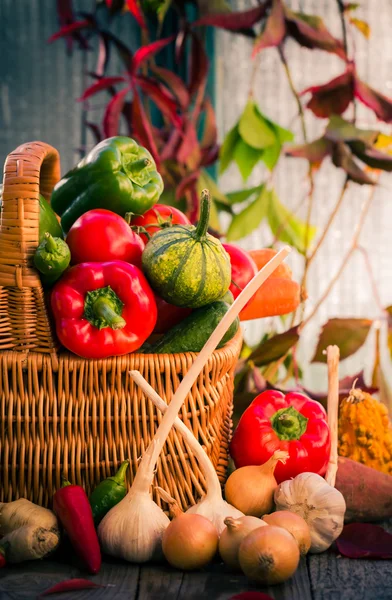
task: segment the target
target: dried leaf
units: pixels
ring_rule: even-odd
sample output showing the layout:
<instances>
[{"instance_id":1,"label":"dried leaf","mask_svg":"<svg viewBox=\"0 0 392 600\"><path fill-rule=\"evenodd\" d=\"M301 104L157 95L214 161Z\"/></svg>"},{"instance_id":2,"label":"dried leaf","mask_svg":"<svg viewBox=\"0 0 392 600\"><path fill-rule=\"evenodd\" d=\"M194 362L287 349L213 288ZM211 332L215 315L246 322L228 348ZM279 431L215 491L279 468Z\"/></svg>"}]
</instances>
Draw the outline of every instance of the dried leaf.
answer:
<instances>
[{"instance_id":1,"label":"dried leaf","mask_svg":"<svg viewBox=\"0 0 392 600\"><path fill-rule=\"evenodd\" d=\"M295 247L300 253L304 254L305 240L307 235L310 242L313 239L316 232L316 228L310 225L307 232L306 223L300 220L296 217L280 202L275 190L270 190L270 200L268 210L268 220L272 233L281 241L286 242Z\"/></svg>"},{"instance_id":2,"label":"dried leaf","mask_svg":"<svg viewBox=\"0 0 392 600\"><path fill-rule=\"evenodd\" d=\"M352 523L345 526L336 543L339 553L345 557L359 559L359 558L388 559L392 559L392 535L379 526L367 523Z\"/></svg>"},{"instance_id":3,"label":"dried leaf","mask_svg":"<svg viewBox=\"0 0 392 600\"><path fill-rule=\"evenodd\" d=\"M151 70L159 79L162 82L167 86L176 98L181 108L184 110L188 107L190 102L190 98L188 90L185 84L180 77L170 70L162 67L151 66Z\"/></svg>"},{"instance_id":4,"label":"dried leaf","mask_svg":"<svg viewBox=\"0 0 392 600\"><path fill-rule=\"evenodd\" d=\"M344 12L352 11L357 9L360 5L359 3L351 2L347 2L349 3L344 3Z\"/></svg>"},{"instance_id":5,"label":"dried leaf","mask_svg":"<svg viewBox=\"0 0 392 600\"><path fill-rule=\"evenodd\" d=\"M349 179L359 184L369 184L374 185L375 181L362 169L354 159L350 148L342 142L337 142L334 146L332 154L332 160L336 167L340 167L348 174Z\"/></svg>"},{"instance_id":6,"label":"dried leaf","mask_svg":"<svg viewBox=\"0 0 392 600\"><path fill-rule=\"evenodd\" d=\"M167 90L157 82L150 78L142 76L137 76L134 80L139 87L156 105L162 113L162 114L166 116L175 127L181 128L182 124L182 119L177 113L177 105Z\"/></svg>"},{"instance_id":7,"label":"dried leaf","mask_svg":"<svg viewBox=\"0 0 392 600\"><path fill-rule=\"evenodd\" d=\"M367 385L364 379L364 372L363 370L358 373L352 376L347 376L339 381L339 400L341 401L346 398L347 398L355 382L356 382L356 387L367 393L372 394L376 393L379 389L376 387ZM310 389L303 388L303 392L311 398L318 401L326 408L327 406L327 392L315 392L308 390Z\"/></svg>"},{"instance_id":8,"label":"dried leaf","mask_svg":"<svg viewBox=\"0 0 392 600\"><path fill-rule=\"evenodd\" d=\"M392 100L374 89L357 77L355 77L355 94L357 98L374 112L377 118L387 123L392 123Z\"/></svg>"},{"instance_id":9,"label":"dried leaf","mask_svg":"<svg viewBox=\"0 0 392 600\"><path fill-rule=\"evenodd\" d=\"M275 47L280 45L284 39L286 34L286 30L284 8L281 0L272 0L272 7L264 29L256 39L253 50L252 55L254 57L263 49L269 47Z\"/></svg>"},{"instance_id":10,"label":"dried leaf","mask_svg":"<svg viewBox=\"0 0 392 600\"><path fill-rule=\"evenodd\" d=\"M116 94L110 101L107 106L104 114L103 123L103 130L105 137L111 137L119 135L119 127L120 117L122 113L125 101L126 96L130 90L130 88L125 88Z\"/></svg>"},{"instance_id":11,"label":"dried leaf","mask_svg":"<svg viewBox=\"0 0 392 600\"><path fill-rule=\"evenodd\" d=\"M83 94L77 101L84 101L90 97L101 91L106 90L111 87L117 83L126 81L125 77L117 76L112 77L107 77L99 79L98 81L87 88Z\"/></svg>"},{"instance_id":12,"label":"dried leaf","mask_svg":"<svg viewBox=\"0 0 392 600\"><path fill-rule=\"evenodd\" d=\"M310 143L302 145L298 145L289 147L285 150L285 154L289 156L299 158L303 158L307 160L311 163L317 165L321 163L325 157L331 154L332 150L332 143L323 137Z\"/></svg>"},{"instance_id":13,"label":"dried leaf","mask_svg":"<svg viewBox=\"0 0 392 600\"><path fill-rule=\"evenodd\" d=\"M365 21L357 18L351 17L350 22L353 26L357 28L357 29L367 39L369 39L371 34L371 30L369 24Z\"/></svg>"},{"instance_id":14,"label":"dried leaf","mask_svg":"<svg viewBox=\"0 0 392 600\"><path fill-rule=\"evenodd\" d=\"M91 28L92 26L91 20L84 19L80 21L76 21L70 24L62 26L60 30L55 33L48 39L48 43L52 43L54 41L63 37L66 37L74 33L83 30L81 29Z\"/></svg>"},{"instance_id":15,"label":"dried leaf","mask_svg":"<svg viewBox=\"0 0 392 600\"><path fill-rule=\"evenodd\" d=\"M246 144L258 150L263 149L274 144L276 139L274 133L269 124L258 110L254 102L249 100L240 118L238 127L240 135Z\"/></svg>"},{"instance_id":16,"label":"dried leaf","mask_svg":"<svg viewBox=\"0 0 392 600\"><path fill-rule=\"evenodd\" d=\"M363 162L372 168L382 170L388 172L392 172L392 155L382 152L381 152L374 148L370 148L366 147L360 142L353 142L348 144L354 154Z\"/></svg>"},{"instance_id":17,"label":"dried leaf","mask_svg":"<svg viewBox=\"0 0 392 600\"><path fill-rule=\"evenodd\" d=\"M373 321L367 319L347 318L336 318L328 320L322 328L315 353L311 362L321 362L326 363L326 357L323 353L327 346L336 344L340 350L340 359L343 360L358 351L365 343Z\"/></svg>"},{"instance_id":18,"label":"dried leaf","mask_svg":"<svg viewBox=\"0 0 392 600\"><path fill-rule=\"evenodd\" d=\"M260 193L264 185L259 185L251 188L232 192L226 194L226 197L231 205L238 204L250 199L254 195Z\"/></svg>"},{"instance_id":19,"label":"dried leaf","mask_svg":"<svg viewBox=\"0 0 392 600\"><path fill-rule=\"evenodd\" d=\"M257 198L246 207L243 211L238 214L234 215L229 227L226 237L228 241L234 241L247 236L258 227L267 214L270 198L269 193L265 186L263 185L260 193Z\"/></svg>"},{"instance_id":20,"label":"dried leaf","mask_svg":"<svg viewBox=\"0 0 392 600\"><path fill-rule=\"evenodd\" d=\"M392 305L385 309L387 313L388 317L388 332L387 343L391 358L392 360Z\"/></svg>"},{"instance_id":21,"label":"dried leaf","mask_svg":"<svg viewBox=\"0 0 392 600\"><path fill-rule=\"evenodd\" d=\"M220 166L219 171L221 175L227 168L234 158L234 153L237 143L241 140L238 128L238 124L236 124L227 134L220 149L220 153L219 157L220 161Z\"/></svg>"},{"instance_id":22,"label":"dried leaf","mask_svg":"<svg viewBox=\"0 0 392 600\"><path fill-rule=\"evenodd\" d=\"M162 39L156 41L149 44L145 46L140 47L135 53L133 57L132 64L132 71L136 72L141 65L147 60L156 54L170 43L175 40L175 35Z\"/></svg>"},{"instance_id":23,"label":"dried leaf","mask_svg":"<svg viewBox=\"0 0 392 600\"><path fill-rule=\"evenodd\" d=\"M264 16L268 7L268 3L267 2L251 9L244 11L217 13L211 12L192 23L192 26L204 26L208 25L233 31L237 31L250 28L260 21Z\"/></svg>"},{"instance_id":24,"label":"dried leaf","mask_svg":"<svg viewBox=\"0 0 392 600\"><path fill-rule=\"evenodd\" d=\"M137 0L126 0L126 5L131 14L132 14L140 26L144 29L148 28L147 27L143 14L138 4Z\"/></svg>"},{"instance_id":25,"label":"dried leaf","mask_svg":"<svg viewBox=\"0 0 392 600\"><path fill-rule=\"evenodd\" d=\"M334 114L342 114L353 100L354 96L354 87L352 74L349 69L341 75L322 85L310 87L302 91L300 95L310 93L312 96L306 105L318 118L327 118Z\"/></svg>"},{"instance_id":26,"label":"dried leaf","mask_svg":"<svg viewBox=\"0 0 392 600\"><path fill-rule=\"evenodd\" d=\"M375 130L371 130L359 129L353 124L345 120L341 117L337 115L333 115L330 120L325 133L325 137L329 140L336 142L345 141L343 142L360 141L367 145L372 145L376 140L379 134L379 132Z\"/></svg>"},{"instance_id":27,"label":"dried leaf","mask_svg":"<svg viewBox=\"0 0 392 600\"><path fill-rule=\"evenodd\" d=\"M276 361L285 355L299 340L298 325L281 334L277 334L263 342L256 348L252 352L249 358L256 366L261 367Z\"/></svg>"},{"instance_id":28,"label":"dried leaf","mask_svg":"<svg viewBox=\"0 0 392 600\"><path fill-rule=\"evenodd\" d=\"M257 150L248 145L240 136L239 139L234 149L234 159L238 167L243 178L244 182L248 179L255 165L262 159L263 151L261 150Z\"/></svg>"},{"instance_id":29,"label":"dried leaf","mask_svg":"<svg viewBox=\"0 0 392 600\"><path fill-rule=\"evenodd\" d=\"M333 37L326 27L323 21L320 17L292 11L286 8L285 10L287 33L298 42L302 46L312 49L316 48L336 54L342 58L346 59L343 43L339 40Z\"/></svg>"}]
</instances>

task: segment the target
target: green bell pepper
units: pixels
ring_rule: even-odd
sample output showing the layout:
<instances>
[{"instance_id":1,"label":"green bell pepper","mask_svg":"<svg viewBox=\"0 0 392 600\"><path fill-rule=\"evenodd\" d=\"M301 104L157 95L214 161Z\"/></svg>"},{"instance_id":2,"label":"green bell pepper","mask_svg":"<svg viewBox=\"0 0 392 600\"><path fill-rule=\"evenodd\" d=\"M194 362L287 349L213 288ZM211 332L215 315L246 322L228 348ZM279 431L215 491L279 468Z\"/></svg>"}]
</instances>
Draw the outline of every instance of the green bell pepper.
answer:
<instances>
[{"instance_id":1,"label":"green bell pepper","mask_svg":"<svg viewBox=\"0 0 392 600\"><path fill-rule=\"evenodd\" d=\"M153 158L147 150L131 138L120 136L106 139L93 148L89 154L81 160L75 168L67 173L59 183L54 188L51 199L51 205L54 211L60 216L63 229L67 232L75 221L84 213L94 208L104 208L112 211L122 216L129 212L141 215L157 203L163 190L163 182L161 176L158 172Z\"/></svg>"}]
</instances>

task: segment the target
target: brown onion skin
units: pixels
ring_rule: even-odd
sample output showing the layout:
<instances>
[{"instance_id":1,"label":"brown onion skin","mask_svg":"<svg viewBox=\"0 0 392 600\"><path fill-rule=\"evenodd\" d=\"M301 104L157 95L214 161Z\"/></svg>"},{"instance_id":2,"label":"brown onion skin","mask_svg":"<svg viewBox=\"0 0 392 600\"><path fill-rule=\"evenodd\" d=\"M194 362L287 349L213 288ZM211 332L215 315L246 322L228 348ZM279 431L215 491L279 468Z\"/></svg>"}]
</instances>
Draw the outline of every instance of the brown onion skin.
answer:
<instances>
[{"instance_id":1,"label":"brown onion skin","mask_svg":"<svg viewBox=\"0 0 392 600\"><path fill-rule=\"evenodd\" d=\"M289 532L297 541L301 555L304 556L308 553L311 545L311 539L309 527L304 519L300 515L287 511L276 511L276 512L263 516L263 520L269 525L273 525L279 527L281 527Z\"/></svg>"},{"instance_id":2,"label":"brown onion skin","mask_svg":"<svg viewBox=\"0 0 392 600\"><path fill-rule=\"evenodd\" d=\"M162 548L166 559L170 565L182 570L191 570L198 569L206 565L212 561L217 552L219 538L218 533L215 527L209 520L202 516L197 514L181 514L174 518L164 532L162 540Z\"/></svg>"},{"instance_id":3,"label":"brown onion skin","mask_svg":"<svg viewBox=\"0 0 392 600\"><path fill-rule=\"evenodd\" d=\"M246 536L242 542L239 549L239 560L242 570L247 577L253 581L260 583L271 585L282 583L290 578L295 572L299 564L300 556L298 545L293 536L284 529L278 527L270 526L256 529Z\"/></svg>"},{"instance_id":4,"label":"brown onion skin","mask_svg":"<svg viewBox=\"0 0 392 600\"><path fill-rule=\"evenodd\" d=\"M236 519L225 519L226 526L220 535L219 544L219 552L223 561L231 570L240 571L241 569L238 557L239 546L243 539L253 530L260 527L267 526L266 522L261 519L251 516L246 516ZM230 520L234 527L234 531L230 526Z\"/></svg>"}]
</instances>

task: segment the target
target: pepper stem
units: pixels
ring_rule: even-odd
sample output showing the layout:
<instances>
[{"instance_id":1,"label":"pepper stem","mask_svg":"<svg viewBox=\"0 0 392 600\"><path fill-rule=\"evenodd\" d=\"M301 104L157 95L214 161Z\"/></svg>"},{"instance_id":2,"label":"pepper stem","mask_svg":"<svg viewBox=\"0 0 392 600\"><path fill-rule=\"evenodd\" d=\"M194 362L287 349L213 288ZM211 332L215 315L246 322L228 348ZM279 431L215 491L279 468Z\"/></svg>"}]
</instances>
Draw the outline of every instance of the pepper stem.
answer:
<instances>
[{"instance_id":1,"label":"pepper stem","mask_svg":"<svg viewBox=\"0 0 392 600\"><path fill-rule=\"evenodd\" d=\"M108 286L94 290L88 292L85 299L84 316L91 324L99 329L109 327L115 330L125 328L126 322L121 315L122 311L124 305L115 292Z\"/></svg>"},{"instance_id":2,"label":"pepper stem","mask_svg":"<svg viewBox=\"0 0 392 600\"><path fill-rule=\"evenodd\" d=\"M109 300L104 297L100 297L96 299L93 305L93 310L96 316L96 317L104 319L110 327L114 330L125 328L126 322L120 315L118 315L112 307Z\"/></svg>"},{"instance_id":3,"label":"pepper stem","mask_svg":"<svg viewBox=\"0 0 392 600\"><path fill-rule=\"evenodd\" d=\"M61 486L61 488L68 487L66 486L70 486L72 485L63 475L61 481L62 481Z\"/></svg>"},{"instance_id":4,"label":"pepper stem","mask_svg":"<svg viewBox=\"0 0 392 600\"><path fill-rule=\"evenodd\" d=\"M143 158L135 161L131 161L128 163L126 165L127 172L132 174L134 175L141 172L142 170L151 165L151 161L147 158Z\"/></svg>"},{"instance_id":5,"label":"pepper stem","mask_svg":"<svg viewBox=\"0 0 392 600\"><path fill-rule=\"evenodd\" d=\"M271 418L271 425L280 440L291 440L300 439L305 432L307 428L308 419L290 405L288 408L278 410Z\"/></svg>"},{"instance_id":6,"label":"pepper stem","mask_svg":"<svg viewBox=\"0 0 392 600\"><path fill-rule=\"evenodd\" d=\"M46 241L45 246L46 251L49 253L53 253L57 251L57 245L55 240L52 235L48 232L47 231L44 235Z\"/></svg>"},{"instance_id":7,"label":"pepper stem","mask_svg":"<svg viewBox=\"0 0 392 600\"><path fill-rule=\"evenodd\" d=\"M126 473L130 463L130 462L129 458L122 463L117 471L110 479L120 484L124 484L125 480Z\"/></svg>"},{"instance_id":8,"label":"pepper stem","mask_svg":"<svg viewBox=\"0 0 392 600\"><path fill-rule=\"evenodd\" d=\"M196 236L200 239L206 236L208 228L210 213L211 200L209 191L205 188L201 193L201 201L199 221L196 230Z\"/></svg>"}]
</instances>

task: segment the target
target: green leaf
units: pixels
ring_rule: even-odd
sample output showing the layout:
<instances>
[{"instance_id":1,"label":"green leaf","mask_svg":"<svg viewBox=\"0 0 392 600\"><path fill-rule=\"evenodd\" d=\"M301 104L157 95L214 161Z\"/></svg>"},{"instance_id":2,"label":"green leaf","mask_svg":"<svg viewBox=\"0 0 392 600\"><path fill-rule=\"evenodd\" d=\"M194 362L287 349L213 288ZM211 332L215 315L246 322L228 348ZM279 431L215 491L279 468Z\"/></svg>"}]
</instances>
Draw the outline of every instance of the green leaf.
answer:
<instances>
[{"instance_id":1,"label":"green leaf","mask_svg":"<svg viewBox=\"0 0 392 600\"><path fill-rule=\"evenodd\" d=\"M210 191L212 198L219 201L220 203L229 205L230 203L228 199L224 193L220 190L217 184L214 180L208 173L205 169L201 170L199 178L197 182L197 186L198 194L200 195L202 190L206 188Z\"/></svg>"},{"instance_id":2,"label":"green leaf","mask_svg":"<svg viewBox=\"0 0 392 600\"><path fill-rule=\"evenodd\" d=\"M249 199L252 195L260 193L263 185L258 185L260 186L250 187L252 188L237 191L228 193L226 195L227 200L229 201L230 205L235 205L233 204L241 203Z\"/></svg>"},{"instance_id":3,"label":"green leaf","mask_svg":"<svg viewBox=\"0 0 392 600\"><path fill-rule=\"evenodd\" d=\"M283 333L278 334L261 343L250 355L248 360L251 360L257 366L261 367L276 361L285 355L299 340L298 325Z\"/></svg>"},{"instance_id":4,"label":"green leaf","mask_svg":"<svg viewBox=\"0 0 392 600\"><path fill-rule=\"evenodd\" d=\"M222 174L227 168L232 161L234 157L234 153L237 145L241 140L238 128L238 124L236 124L227 134L220 149L219 155L220 161L219 173Z\"/></svg>"},{"instance_id":5,"label":"green leaf","mask_svg":"<svg viewBox=\"0 0 392 600\"><path fill-rule=\"evenodd\" d=\"M260 150L272 145L276 143L275 131L270 126L268 122L260 112L254 102L249 101L246 106L244 111L239 121L239 133L244 142L253 148Z\"/></svg>"},{"instance_id":6,"label":"green leaf","mask_svg":"<svg viewBox=\"0 0 392 600\"><path fill-rule=\"evenodd\" d=\"M172 0L163 0L163 2L162 3L158 9L157 14L159 23L161 27L162 27L165 17L172 3Z\"/></svg>"},{"instance_id":7,"label":"green leaf","mask_svg":"<svg viewBox=\"0 0 392 600\"><path fill-rule=\"evenodd\" d=\"M258 197L244 209L241 213L234 215L229 227L226 238L228 242L240 239L248 235L257 228L265 217L268 211L269 199L269 193L264 184Z\"/></svg>"},{"instance_id":8,"label":"green leaf","mask_svg":"<svg viewBox=\"0 0 392 600\"><path fill-rule=\"evenodd\" d=\"M276 123L271 121L269 121L270 125L275 131L278 138L281 144L283 144L286 142L290 142L294 140L294 134L289 130L282 127Z\"/></svg>"},{"instance_id":9,"label":"green leaf","mask_svg":"<svg viewBox=\"0 0 392 600\"><path fill-rule=\"evenodd\" d=\"M306 223L300 220L291 213L279 200L274 190L270 190L270 200L268 212L268 220L272 232L280 240L288 243L296 248L300 253L304 253L306 230ZM316 228L310 225L308 233L310 243L316 232Z\"/></svg>"},{"instance_id":10,"label":"green leaf","mask_svg":"<svg viewBox=\"0 0 392 600\"><path fill-rule=\"evenodd\" d=\"M352 355L362 347L366 340L373 322L367 319L345 318L335 318L330 320L323 326L312 362L326 362L326 355L322 354L328 345L337 345L340 350L340 359L342 360Z\"/></svg>"},{"instance_id":11,"label":"green leaf","mask_svg":"<svg viewBox=\"0 0 392 600\"><path fill-rule=\"evenodd\" d=\"M279 159L282 147L280 143L275 143L275 145L269 147L264 150L262 154L261 159L265 164L270 171L272 171L276 165Z\"/></svg>"},{"instance_id":12,"label":"green leaf","mask_svg":"<svg viewBox=\"0 0 392 600\"><path fill-rule=\"evenodd\" d=\"M263 152L255 149L250 146L240 138L240 139L235 148L234 153L234 158L242 176L244 182L247 180L256 164L261 160Z\"/></svg>"}]
</instances>

